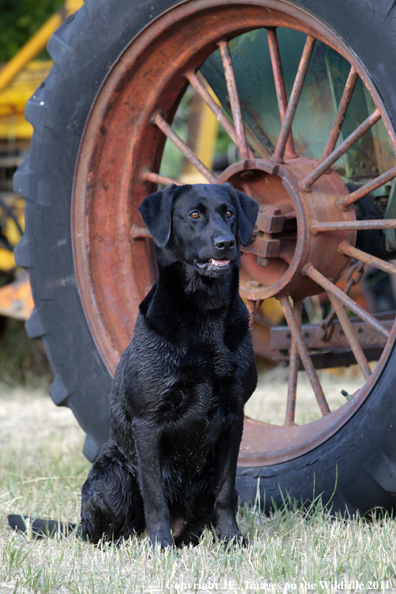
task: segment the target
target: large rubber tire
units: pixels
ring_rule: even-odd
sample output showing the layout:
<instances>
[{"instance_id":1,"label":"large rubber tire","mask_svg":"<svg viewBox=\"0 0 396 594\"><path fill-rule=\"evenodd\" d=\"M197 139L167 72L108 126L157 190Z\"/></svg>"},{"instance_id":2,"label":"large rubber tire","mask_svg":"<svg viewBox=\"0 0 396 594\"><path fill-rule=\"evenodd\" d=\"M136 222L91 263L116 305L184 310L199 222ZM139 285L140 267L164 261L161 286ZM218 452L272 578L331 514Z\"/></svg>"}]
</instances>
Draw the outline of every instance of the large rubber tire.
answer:
<instances>
[{"instance_id":1,"label":"large rubber tire","mask_svg":"<svg viewBox=\"0 0 396 594\"><path fill-rule=\"evenodd\" d=\"M15 175L14 188L26 198L26 232L16 250L17 263L28 269L36 307L26 326L29 336L43 340L56 378L49 392L56 405L69 405L87 436L83 452L90 460L94 459L100 445L109 435L109 394L111 378L94 342L81 303L74 267L71 231L71 200L75 167L80 141L88 115L96 94L109 69L124 49L139 32L156 17L178 2L171 0L153 0L148 3L136 3L129 0L86 0L85 5L59 28L50 39L48 50L55 63L48 77L27 104L26 116L35 128L29 157ZM396 487L396 353L393 349L369 397L340 431L311 451L282 464L239 470L237 487L242 501L252 502L256 498L258 478L261 500L267 506L282 505L282 497L287 493L299 500L312 500L313 494L323 493L325 502L332 498L333 509L366 512L376 506L392 509ZM334 0L330 3L319 0L301 0L290 3L310 11L334 30L358 56L380 94L392 120L396 120L396 63L393 58L396 50L396 6L391 2L374 3L357 0Z\"/></svg>"}]
</instances>

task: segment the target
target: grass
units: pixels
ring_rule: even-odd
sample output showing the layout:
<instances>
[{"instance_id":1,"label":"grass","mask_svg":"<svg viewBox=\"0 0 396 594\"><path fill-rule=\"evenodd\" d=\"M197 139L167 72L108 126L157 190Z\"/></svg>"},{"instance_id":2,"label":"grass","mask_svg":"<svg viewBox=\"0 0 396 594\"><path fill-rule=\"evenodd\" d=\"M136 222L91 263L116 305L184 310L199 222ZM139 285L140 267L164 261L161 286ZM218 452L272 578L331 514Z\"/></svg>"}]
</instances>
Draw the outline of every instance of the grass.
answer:
<instances>
[{"instance_id":1,"label":"grass","mask_svg":"<svg viewBox=\"0 0 396 594\"><path fill-rule=\"evenodd\" d=\"M29 339L27 336L24 322L14 319L0 316L0 382L2 382L15 387L20 385L35 389L40 388L47 389L53 379L53 374L41 342ZM1 271L0 273L0 285L1 283Z\"/></svg>"},{"instance_id":2,"label":"grass","mask_svg":"<svg viewBox=\"0 0 396 594\"><path fill-rule=\"evenodd\" d=\"M73 537L32 540L8 529L6 519L8 513L24 513L31 516L78 521L80 489L90 466L81 453L84 436L69 410L55 407L42 390L12 389L0 384L0 593L98 593L212 592L231 593L264 591L269 592L367 592L396 590L396 525L391 518L375 518L370 522L360 518L336 519L317 501L306 512L292 503L266 517L261 514L258 505L239 509L238 516L239 525L249 539L249 546L244 549L232 546L225 547L214 539L210 529L205 532L198 546L162 552L151 550L147 537L133 538L119 546L104 544L95 548Z\"/></svg>"}]
</instances>

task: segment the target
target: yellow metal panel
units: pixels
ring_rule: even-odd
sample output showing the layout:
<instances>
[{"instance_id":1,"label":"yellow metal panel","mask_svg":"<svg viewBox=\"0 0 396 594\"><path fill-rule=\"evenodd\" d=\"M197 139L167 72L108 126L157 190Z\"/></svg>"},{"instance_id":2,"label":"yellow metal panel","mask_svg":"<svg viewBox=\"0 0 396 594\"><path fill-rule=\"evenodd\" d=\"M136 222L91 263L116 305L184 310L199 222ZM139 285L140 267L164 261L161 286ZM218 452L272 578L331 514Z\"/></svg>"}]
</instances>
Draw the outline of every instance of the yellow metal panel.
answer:
<instances>
[{"instance_id":1,"label":"yellow metal panel","mask_svg":"<svg viewBox=\"0 0 396 594\"><path fill-rule=\"evenodd\" d=\"M0 288L0 315L11 317L22 320L28 320L34 308L34 303L27 273L23 272L17 280L5 286Z\"/></svg>"},{"instance_id":2,"label":"yellow metal panel","mask_svg":"<svg viewBox=\"0 0 396 594\"><path fill-rule=\"evenodd\" d=\"M55 13L39 30L13 57L0 72L0 90L5 88L28 62L35 58L46 46L51 35L59 26L62 22L63 19L61 13Z\"/></svg>"},{"instance_id":3,"label":"yellow metal panel","mask_svg":"<svg viewBox=\"0 0 396 594\"><path fill-rule=\"evenodd\" d=\"M83 4L83 0L66 0L65 4L65 8L68 15L72 14L78 10Z\"/></svg>"},{"instance_id":4,"label":"yellow metal panel","mask_svg":"<svg viewBox=\"0 0 396 594\"><path fill-rule=\"evenodd\" d=\"M8 250L4 248L0 247L0 270L8 272L14 269L16 265L13 253Z\"/></svg>"},{"instance_id":5,"label":"yellow metal panel","mask_svg":"<svg viewBox=\"0 0 396 594\"><path fill-rule=\"evenodd\" d=\"M218 122L213 113L204 102L202 110L202 117L197 140L196 153L202 162L209 168L213 168L213 162L218 131Z\"/></svg>"},{"instance_id":6,"label":"yellow metal panel","mask_svg":"<svg viewBox=\"0 0 396 594\"><path fill-rule=\"evenodd\" d=\"M48 60L46 61L32 61L17 75L7 88L0 91L0 139L6 140L19 138L22 139L27 139L31 138L33 131L33 127L25 120L24 115L25 104L48 74L53 62Z\"/></svg>"},{"instance_id":7,"label":"yellow metal panel","mask_svg":"<svg viewBox=\"0 0 396 594\"><path fill-rule=\"evenodd\" d=\"M263 301L260 307L260 310L263 315L274 323L277 324L282 320L284 316L282 308L279 301L275 298L270 298Z\"/></svg>"},{"instance_id":8,"label":"yellow metal panel","mask_svg":"<svg viewBox=\"0 0 396 594\"><path fill-rule=\"evenodd\" d=\"M4 225L2 231L7 240L11 246L15 247L19 241L21 236L19 231L13 219L9 217L7 217ZM0 270L5 271L10 271L16 267L16 265L13 253L8 250L0 247ZM24 230L24 201L21 198L13 203L13 210L15 215L22 230Z\"/></svg>"},{"instance_id":9,"label":"yellow metal panel","mask_svg":"<svg viewBox=\"0 0 396 594\"><path fill-rule=\"evenodd\" d=\"M65 9L61 10L50 17L46 22L13 57L0 72L0 90L4 89L26 65L38 55L46 46L52 33L58 28L66 16L68 16L82 6L82 0L66 0Z\"/></svg>"},{"instance_id":10,"label":"yellow metal panel","mask_svg":"<svg viewBox=\"0 0 396 594\"><path fill-rule=\"evenodd\" d=\"M217 137L218 133L218 123L217 119L206 103L201 100L198 102L199 108L199 114L194 114L199 117L199 125L194 144L194 152L209 170L213 168L213 163ZM207 181L195 168L190 162L185 162L180 179L183 183L207 183ZM209 87L208 89L215 100L218 101Z\"/></svg>"}]
</instances>

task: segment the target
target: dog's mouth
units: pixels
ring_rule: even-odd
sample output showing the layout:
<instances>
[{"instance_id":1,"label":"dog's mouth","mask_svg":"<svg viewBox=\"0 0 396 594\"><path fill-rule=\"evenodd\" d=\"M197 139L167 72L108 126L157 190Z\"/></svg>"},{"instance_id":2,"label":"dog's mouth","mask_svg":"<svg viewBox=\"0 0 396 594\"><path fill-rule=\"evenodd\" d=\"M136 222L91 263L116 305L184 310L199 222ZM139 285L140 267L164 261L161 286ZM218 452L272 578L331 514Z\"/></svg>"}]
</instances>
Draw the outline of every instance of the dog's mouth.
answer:
<instances>
[{"instance_id":1,"label":"dog's mouth","mask_svg":"<svg viewBox=\"0 0 396 594\"><path fill-rule=\"evenodd\" d=\"M203 272L206 271L226 271L230 266L231 261L228 259L224 259L220 260L218 259L212 258L205 262L200 262L196 261L195 263L198 270Z\"/></svg>"}]
</instances>

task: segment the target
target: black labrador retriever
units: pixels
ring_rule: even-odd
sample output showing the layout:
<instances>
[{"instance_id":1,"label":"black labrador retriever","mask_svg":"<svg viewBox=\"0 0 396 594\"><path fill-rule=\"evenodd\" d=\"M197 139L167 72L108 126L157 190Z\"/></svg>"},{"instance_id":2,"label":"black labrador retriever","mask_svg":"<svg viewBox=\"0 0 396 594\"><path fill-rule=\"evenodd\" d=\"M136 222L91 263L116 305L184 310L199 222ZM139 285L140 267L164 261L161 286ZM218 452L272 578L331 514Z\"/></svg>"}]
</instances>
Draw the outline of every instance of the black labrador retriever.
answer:
<instances>
[{"instance_id":1,"label":"black labrador retriever","mask_svg":"<svg viewBox=\"0 0 396 594\"><path fill-rule=\"evenodd\" d=\"M220 540L242 539L236 521L236 498L235 483L237 460L243 427L243 406L256 387L257 375L249 328L249 315L238 293L240 259L239 240L244 246L251 240L258 211L257 202L228 185L194 185L178 186L172 185L145 198L139 209L145 224L154 239L159 278L141 304L132 341L121 357L114 378L111 396L111 416L112 438L103 445L82 489L82 498L80 535L96 544L100 539L117 540L147 530L152 543L164 547L197 542L205 526L214 526Z\"/></svg>"}]
</instances>

